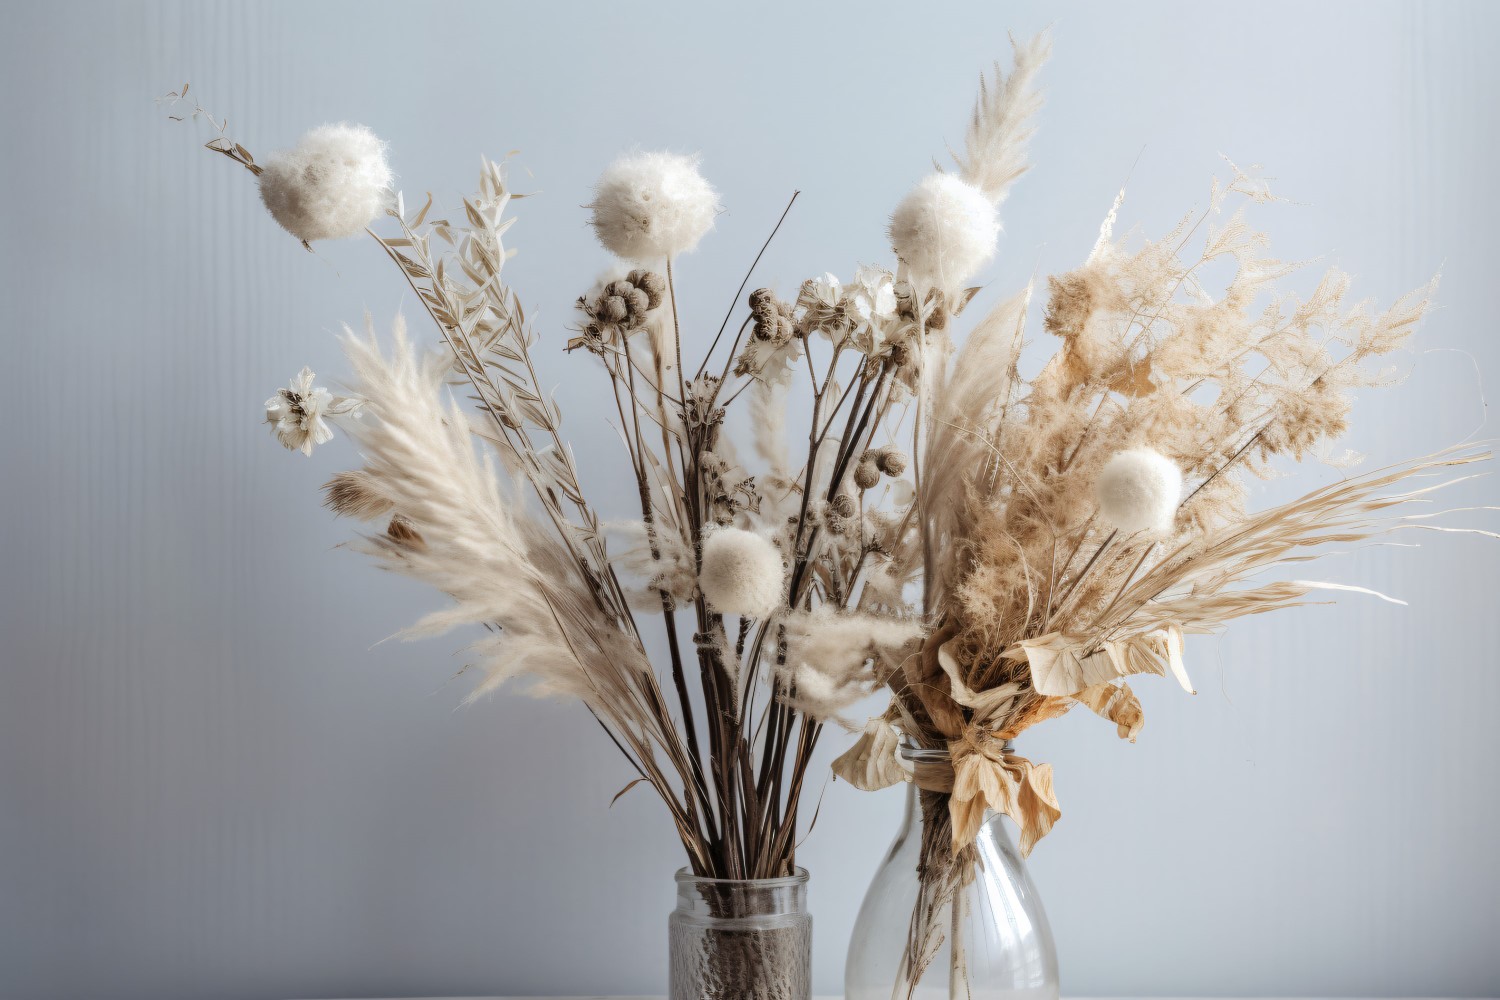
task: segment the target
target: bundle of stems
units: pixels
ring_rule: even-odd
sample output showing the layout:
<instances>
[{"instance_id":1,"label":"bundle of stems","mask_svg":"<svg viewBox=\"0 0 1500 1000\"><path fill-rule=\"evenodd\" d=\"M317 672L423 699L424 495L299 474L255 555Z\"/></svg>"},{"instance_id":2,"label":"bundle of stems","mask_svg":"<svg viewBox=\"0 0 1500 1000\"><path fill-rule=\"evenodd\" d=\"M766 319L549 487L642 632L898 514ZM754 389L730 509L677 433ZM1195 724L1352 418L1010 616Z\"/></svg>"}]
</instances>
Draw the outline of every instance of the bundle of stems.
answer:
<instances>
[{"instance_id":1,"label":"bundle of stems","mask_svg":"<svg viewBox=\"0 0 1500 1000\"><path fill-rule=\"evenodd\" d=\"M1402 347L1422 316L1431 285L1380 311L1350 300L1348 276L1330 269L1304 299L1281 287L1300 267L1273 260L1247 212L1275 199L1255 173L1238 169L1161 240L1116 238L1121 191L1081 266L1047 281L1043 328L1058 347L1033 377L1019 370L1033 286L1001 300L956 337L999 236L999 208L1025 170L1048 38L1013 45L1014 65L983 77L961 151L913 188L890 215L891 264L811 278L787 296L751 285L758 254L718 326L678 309L678 262L712 229L719 199L690 156L629 154L603 172L590 208L597 239L620 263L579 297L576 322L565 336L538 334L504 276L512 195L503 164L487 161L461 215L440 219L431 196L414 212L393 188L384 144L362 126L326 125L262 163L193 101L191 115L215 129L208 147L249 170L271 215L302 243L367 234L423 306L442 351L416 346L399 317L390 338L347 333L351 394L334 397L306 369L267 403L267 418L285 446L310 453L337 420L359 447L361 464L328 482L327 505L377 527L359 543L384 566L428 582L454 601L408 630L415 636L475 625L473 699L515 679L533 693L579 699L636 773L665 802L695 874L729 880L790 875L813 754L829 722L861 733L834 771L863 789L916 780L897 752L903 743L948 752L951 766L924 788L926 897L966 881L953 867L989 814L1011 815L1027 852L1061 815L1049 767L1017 755L1008 743L1029 727L1082 704L1134 740L1143 716L1125 677L1145 673L1186 679L1182 636L1355 585L1259 576L1391 529L1445 528L1401 511L1448 483L1410 484L1488 456L1483 447L1463 447L1345 480L1268 511L1247 512L1245 479L1312 456L1338 462L1328 446L1347 428L1351 390L1394 381L1377 363ZM540 379L542 349L589 363L602 379L637 515L606 522L585 495L556 403ZM728 416L743 409L757 466L741 459ZM885 713L860 724L850 714L875 691L890 694ZM806 429L787 430L790 393L811 400ZM645 643L663 637L667 662L654 668ZM1228 267L1233 277L1211 290L1208 276Z\"/></svg>"}]
</instances>

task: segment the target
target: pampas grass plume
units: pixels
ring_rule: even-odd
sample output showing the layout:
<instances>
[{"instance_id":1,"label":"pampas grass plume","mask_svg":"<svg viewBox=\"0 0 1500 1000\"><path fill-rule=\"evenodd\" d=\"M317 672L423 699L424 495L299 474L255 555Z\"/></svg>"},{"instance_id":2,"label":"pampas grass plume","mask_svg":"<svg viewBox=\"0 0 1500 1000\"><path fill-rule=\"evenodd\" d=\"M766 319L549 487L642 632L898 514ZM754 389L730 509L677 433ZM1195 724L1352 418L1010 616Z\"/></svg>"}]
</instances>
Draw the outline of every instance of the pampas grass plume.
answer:
<instances>
[{"instance_id":1,"label":"pampas grass plume","mask_svg":"<svg viewBox=\"0 0 1500 1000\"><path fill-rule=\"evenodd\" d=\"M751 531L729 527L716 530L705 536L699 582L700 590L713 608L722 613L764 619L782 604L785 574L780 552L766 537Z\"/></svg>"},{"instance_id":2,"label":"pampas grass plume","mask_svg":"<svg viewBox=\"0 0 1500 1000\"><path fill-rule=\"evenodd\" d=\"M911 277L917 284L952 290L975 275L995 253L1000 226L995 204L979 189L953 174L935 173L922 180L895 208L889 226L889 235L894 252L907 267Z\"/></svg>"},{"instance_id":3,"label":"pampas grass plume","mask_svg":"<svg viewBox=\"0 0 1500 1000\"><path fill-rule=\"evenodd\" d=\"M1140 531L1165 532L1171 528L1181 496L1183 474L1173 462L1153 450L1139 449L1117 453L1105 464L1095 485L1101 514L1115 529L1130 533Z\"/></svg>"},{"instance_id":4,"label":"pampas grass plume","mask_svg":"<svg viewBox=\"0 0 1500 1000\"><path fill-rule=\"evenodd\" d=\"M623 260L653 263L693 250L712 226L718 209L717 193L699 173L697 157L662 152L632 154L618 159L605 170L596 184L591 223L603 247Z\"/></svg>"},{"instance_id":5,"label":"pampas grass plume","mask_svg":"<svg viewBox=\"0 0 1500 1000\"><path fill-rule=\"evenodd\" d=\"M264 205L276 221L292 235L305 242L358 236L388 204L393 177L385 156L386 144L365 126L340 123L320 126L304 134L294 148L271 155L258 179Z\"/></svg>"}]
</instances>

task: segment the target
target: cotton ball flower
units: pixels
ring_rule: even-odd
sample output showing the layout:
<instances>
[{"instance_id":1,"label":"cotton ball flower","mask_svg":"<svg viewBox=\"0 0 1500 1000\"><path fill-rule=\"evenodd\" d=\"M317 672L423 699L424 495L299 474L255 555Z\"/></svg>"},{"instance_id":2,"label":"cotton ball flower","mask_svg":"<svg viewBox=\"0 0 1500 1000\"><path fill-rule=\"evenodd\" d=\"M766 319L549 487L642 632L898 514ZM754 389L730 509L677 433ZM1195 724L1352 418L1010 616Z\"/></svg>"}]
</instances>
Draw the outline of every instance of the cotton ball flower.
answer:
<instances>
[{"instance_id":1,"label":"cotton ball flower","mask_svg":"<svg viewBox=\"0 0 1500 1000\"><path fill-rule=\"evenodd\" d=\"M1101 514L1114 528L1129 533L1140 531L1163 533L1171 529L1181 496L1182 475L1177 465L1154 450L1140 449L1117 453L1103 467L1096 483L1096 492Z\"/></svg>"},{"instance_id":2,"label":"cotton ball flower","mask_svg":"<svg viewBox=\"0 0 1500 1000\"><path fill-rule=\"evenodd\" d=\"M697 158L664 152L650 152L621 157L606 169L596 184L591 221L600 242L609 251L622 259L654 263L693 250L712 226L718 209L717 194L698 171Z\"/></svg>"},{"instance_id":3,"label":"cotton ball flower","mask_svg":"<svg viewBox=\"0 0 1500 1000\"><path fill-rule=\"evenodd\" d=\"M892 215L888 231L894 252L907 267L913 281L917 284L952 290L976 274L995 253L1000 226L995 206L982 191L953 174L935 173L922 180L897 206Z\"/></svg>"},{"instance_id":4,"label":"cotton ball flower","mask_svg":"<svg viewBox=\"0 0 1500 1000\"><path fill-rule=\"evenodd\" d=\"M305 242L352 237L360 234L389 203L393 176L385 158L385 143L366 127L341 123L321 126L304 134L293 149L276 152L264 165L259 177L261 199L275 220L292 235Z\"/></svg>"},{"instance_id":5,"label":"cotton ball flower","mask_svg":"<svg viewBox=\"0 0 1500 1000\"><path fill-rule=\"evenodd\" d=\"M785 574L781 554L768 538L754 532L727 526L713 531L704 537L699 583L700 591L717 612L764 619L782 605Z\"/></svg>"}]
</instances>

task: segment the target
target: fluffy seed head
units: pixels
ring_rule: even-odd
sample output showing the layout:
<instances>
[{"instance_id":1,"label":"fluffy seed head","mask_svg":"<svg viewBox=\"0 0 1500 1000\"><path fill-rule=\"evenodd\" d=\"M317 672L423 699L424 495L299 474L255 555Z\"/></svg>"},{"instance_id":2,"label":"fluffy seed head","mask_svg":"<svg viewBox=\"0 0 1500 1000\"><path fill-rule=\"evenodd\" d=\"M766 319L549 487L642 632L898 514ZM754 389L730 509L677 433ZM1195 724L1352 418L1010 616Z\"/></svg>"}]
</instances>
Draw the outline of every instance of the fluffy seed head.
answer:
<instances>
[{"instance_id":1,"label":"fluffy seed head","mask_svg":"<svg viewBox=\"0 0 1500 1000\"><path fill-rule=\"evenodd\" d=\"M305 242L358 236L389 203L393 176L385 158L386 144L365 126L340 123L320 126L304 134L293 149L275 152L264 165L258 181L263 202L275 220L292 235Z\"/></svg>"},{"instance_id":2,"label":"fluffy seed head","mask_svg":"<svg viewBox=\"0 0 1500 1000\"><path fill-rule=\"evenodd\" d=\"M1115 455L1104 465L1096 484L1096 491L1102 517L1115 528L1123 532L1148 531L1161 534L1171 529L1181 496L1182 475L1177 465L1153 450L1140 449L1121 452Z\"/></svg>"},{"instance_id":3,"label":"fluffy seed head","mask_svg":"<svg viewBox=\"0 0 1500 1000\"><path fill-rule=\"evenodd\" d=\"M754 532L726 526L713 531L704 537L699 587L710 605L718 612L765 619L783 603L785 571L780 553L768 538Z\"/></svg>"},{"instance_id":4,"label":"fluffy seed head","mask_svg":"<svg viewBox=\"0 0 1500 1000\"><path fill-rule=\"evenodd\" d=\"M1000 226L995 206L980 190L953 174L935 173L922 180L897 206L890 221L889 234L894 252L907 267L911 278L916 284L945 289L955 289L978 272L995 253Z\"/></svg>"},{"instance_id":5,"label":"fluffy seed head","mask_svg":"<svg viewBox=\"0 0 1500 1000\"><path fill-rule=\"evenodd\" d=\"M605 170L596 184L591 223L603 247L624 260L654 262L693 250L712 225L718 209L717 194L698 171L697 158L662 152L633 154L618 159Z\"/></svg>"}]
</instances>

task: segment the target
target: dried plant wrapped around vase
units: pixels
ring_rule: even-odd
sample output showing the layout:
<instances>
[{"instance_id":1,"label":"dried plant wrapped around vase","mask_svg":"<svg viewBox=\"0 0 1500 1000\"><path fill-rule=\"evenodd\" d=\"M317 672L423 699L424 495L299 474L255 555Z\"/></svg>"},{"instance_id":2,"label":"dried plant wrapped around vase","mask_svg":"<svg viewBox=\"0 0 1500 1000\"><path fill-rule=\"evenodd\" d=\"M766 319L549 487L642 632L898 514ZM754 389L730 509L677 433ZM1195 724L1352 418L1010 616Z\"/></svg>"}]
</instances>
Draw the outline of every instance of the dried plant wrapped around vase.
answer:
<instances>
[{"instance_id":1,"label":"dried plant wrapped around vase","mask_svg":"<svg viewBox=\"0 0 1500 1000\"><path fill-rule=\"evenodd\" d=\"M861 734L834 770L862 789L915 780L922 790L922 894L908 938L904 975L915 985L942 930L921 917L970 879L975 831L995 812L1013 818L1026 853L1060 816L1050 768L1018 756L1007 741L1080 703L1133 740L1143 721L1128 675L1170 675L1189 691L1182 637L1349 586L1301 579L1265 582L1262 573L1307 560L1323 544L1436 526L1404 509L1451 482L1441 475L1488 456L1468 446L1345 479L1268 510L1247 511L1242 478L1325 451L1347 425L1351 390L1391 382L1379 360L1404 346L1433 290L1423 287L1382 312L1349 301L1349 278L1330 270L1304 300L1282 290L1296 268L1270 258L1248 210L1273 198L1262 181L1237 169L1163 239L1134 243L1113 233L1123 191L1080 267L1046 281L1043 327L1058 349L1030 379L1019 370L1032 287L993 304L959 336L1000 233L999 208L1024 171L1047 38L1016 45L1014 70L984 80L956 163L921 180L890 214L890 264L812 278L786 295L744 282L719 326L679 313L675 264L712 230L719 200L692 157L644 152L619 159L601 176L589 209L598 241L621 262L580 296L572 330L537 332L504 277L511 193L502 164L485 161L477 190L451 218L391 191L385 145L362 126L326 125L262 163L181 90L167 98L216 130L208 145L254 174L269 213L300 242L368 234L427 313L441 351L415 344L398 316L388 338L346 331L351 395L334 398L305 370L266 405L280 442L309 454L338 420L358 447L361 465L331 477L325 501L336 512L376 526L357 543L382 565L450 594L453 604L411 626L413 638L475 625L473 699L517 680L532 694L577 698L671 814L703 900L731 898L712 881L794 880L799 808L813 751L830 721ZM556 407L538 372L565 352L600 375L639 516L606 524L585 495ZM888 690L889 710L862 726L847 719L861 699ZM811 397L808 426L788 432L789 393ZM646 656L648 628L661 629L669 655L658 671ZM733 410L747 410L749 462L728 429ZM916 769L901 760L902 745L939 753ZM1204 283L1227 264L1233 274L1220 289Z\"/></svg>"}]
</instances>

